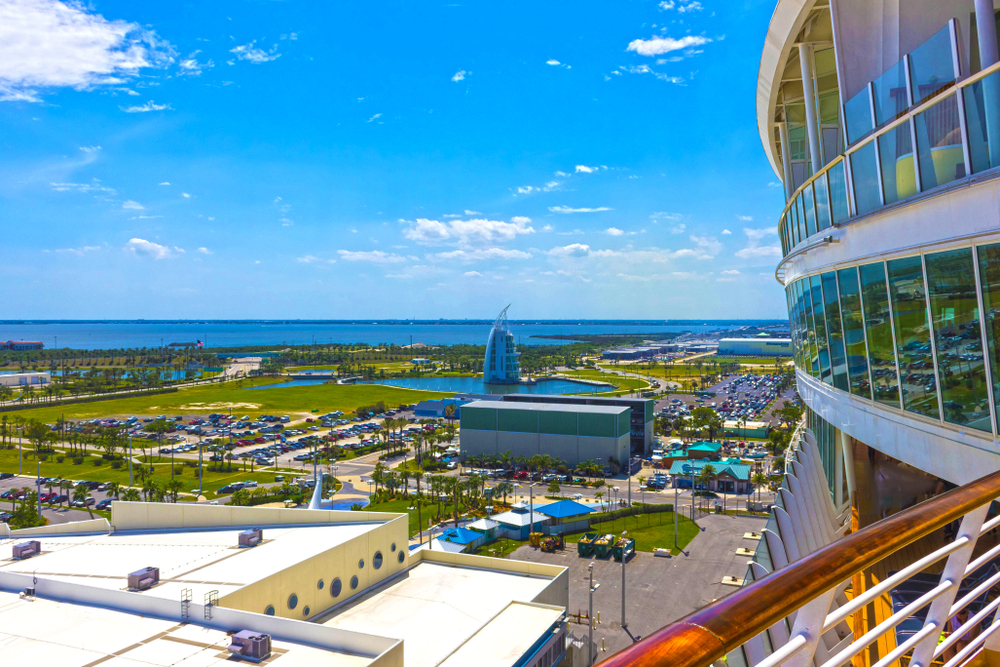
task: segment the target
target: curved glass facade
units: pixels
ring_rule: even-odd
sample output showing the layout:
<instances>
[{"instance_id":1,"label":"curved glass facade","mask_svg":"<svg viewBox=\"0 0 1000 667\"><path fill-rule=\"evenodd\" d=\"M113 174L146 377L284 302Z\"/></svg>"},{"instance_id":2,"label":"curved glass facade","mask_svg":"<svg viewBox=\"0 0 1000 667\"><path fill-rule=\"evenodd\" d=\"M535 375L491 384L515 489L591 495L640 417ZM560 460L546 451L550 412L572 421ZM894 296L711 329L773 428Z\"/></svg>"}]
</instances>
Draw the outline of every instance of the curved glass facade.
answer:
<instances>
[{"instance_id":1,"label":"curved glass facade","mask_svg":"<svg viewBox=\"0 0 1000 667\"><path fill-rule=\"evenodd\" d=\"M839 390L868 401L971 431L996 434L1000 411L996 396L1000 393L1000 242L921 254L854 266L801 278L786 286L795 364L799 370Z\"/></svg>"}]
</instances>

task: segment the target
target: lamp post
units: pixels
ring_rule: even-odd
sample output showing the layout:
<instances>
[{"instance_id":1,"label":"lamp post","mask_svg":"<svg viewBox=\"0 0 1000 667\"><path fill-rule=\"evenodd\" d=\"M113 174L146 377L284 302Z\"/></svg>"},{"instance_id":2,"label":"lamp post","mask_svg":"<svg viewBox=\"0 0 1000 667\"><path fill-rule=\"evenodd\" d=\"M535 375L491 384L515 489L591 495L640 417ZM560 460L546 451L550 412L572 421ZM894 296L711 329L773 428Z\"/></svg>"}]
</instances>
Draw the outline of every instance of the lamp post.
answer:
<instances>
[{"instance_id":1,"label":"lamp post","mask_svg":"<svg viewBox=\"0 0 1000 667\"><path fill-rule=\"evenodd\" d=\"M677 479L675 477L675 492L674 515L675 530L674 531L674 549L678 551L678 539L677 535L678 531L679 497L679 487Z\"/></svg>"},{"instance_id":2,"label":"lamp post","mask_svg":"<svg viewBox=\"0 0 1000 667\"><path fill-rule=\"evenodd\" d=\"M36 488L37 506L39 519L41 519L42 514L41 491L40 463L40 461L37 462L36 483Z\"/></svg>"},{"instance_id":3,"label":"lamp post","mask_svg":"<svg viewBox=\"0 0 1000 667\"><path fill-rule=\"evenodd\" d=\"M132 460L133 456L132 441L132 434L133 433L129 432L129 486L132 487L133 485L133 479Z\"/></svg>"},{"instance_id":4,"label":"lamp post","mask_svg":"<svg viewBox=\"0 0 1000 667\"><path fill-rule=\"evenodd\" d=\"M203 476L202 472L203 462L203 452L201 435L199 435L198 449L199 457L198 473L199 483L199 500L203 494Z\"/></svg>"},{"instance_id":5,"label":"lamp post","mask_svg":"<svg viewBox=\"0 0 1000 667\"><path fill-rule=\"evenodd\" d=\"M626 590L625 586L626 562L626 548L624 544L622 547L622 562L621 573L622 577L621 588L622 597L621 614L621 625L623 629L627 629L626 614ZM627 534L627 530L622 530L622 539L624 540Z\"/></svg>"},{"instance_id":6,"label":"lamp post","mask_svg":"<svg viewBox=\"0 0 1000 667\"><path fill-rule=\"evenodd\" d=\"M593 579L594 564L592 560L588 567L590 579L588 622L589 620L588 641L588 654L587 663L588 667L592 667L594 655L594 642L593 638L594 622L593 599L594 592L598 589L600 584L595 585Z\"/></svg>"},{"instance_id":7,"label":"lamp post","mask_svg":"<svg viewBox=\"0 0 1000 667\"><path fill-rule=\"evenodd\" d=\"M19 438L18 436L19 458L19 476L23 476L23 460L22 455L23 441L23 437L22 428L19 424L18 428Z\"/></svg>"}]
</instances>

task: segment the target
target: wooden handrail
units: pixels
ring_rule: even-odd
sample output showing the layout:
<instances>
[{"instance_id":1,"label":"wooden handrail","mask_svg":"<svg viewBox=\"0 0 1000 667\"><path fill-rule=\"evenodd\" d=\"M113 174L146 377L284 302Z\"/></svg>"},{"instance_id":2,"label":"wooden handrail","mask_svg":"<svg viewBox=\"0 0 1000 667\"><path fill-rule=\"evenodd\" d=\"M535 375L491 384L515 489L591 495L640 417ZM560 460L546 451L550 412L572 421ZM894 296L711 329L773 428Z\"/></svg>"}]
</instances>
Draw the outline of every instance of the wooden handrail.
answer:
<instances>
[{"instance_id":1,"label":"wooden handrail","mask_svg":"<svg viewBox=\"0 0 1000 667\"><path fill-rule=\"evenodd\" d=\"M646 637L600 663L602 667L706 667L829 590L899 550L1000 496L1000 472L996 472L935 497L847 536L785 567L775 571L732 594L700 609Z\"/></svg>"}]
</instances>

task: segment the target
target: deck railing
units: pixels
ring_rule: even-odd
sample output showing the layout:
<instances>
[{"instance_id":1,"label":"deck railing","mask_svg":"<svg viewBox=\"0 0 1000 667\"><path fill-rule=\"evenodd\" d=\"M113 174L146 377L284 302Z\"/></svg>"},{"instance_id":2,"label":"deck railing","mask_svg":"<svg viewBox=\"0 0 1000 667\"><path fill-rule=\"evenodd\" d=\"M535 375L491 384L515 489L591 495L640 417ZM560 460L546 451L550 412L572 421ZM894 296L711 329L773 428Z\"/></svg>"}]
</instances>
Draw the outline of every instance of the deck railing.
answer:
<instances>
[{"instance_id":1,"label":"deck railing","mask_svg":"<svg viewBox=\"0 0 1000 667\"><path fill-rule=\"evenodd\" d=\"M1000 526L1000 516L987 520L991 502L1000 497L1000 472L995 472L847 535L772 572L762 578L652 634L600 663L604 667L706 667L725 657L757 667L784 665L830 667L845 665L888 632L895 632L897 647L872 661L872 667L885 667L908 655L910 667L937 664L949 667L961 666L981 651L988 637L1000 627L994 620L1000 601L1000 572L994 563L1000 554L1000 543L972 559L979 538ZM951 541L865 590L845 595L855 576L898 551L955 522L961 522ZM847 624L858 611L889 592L893 598L893 613L857 638ZM921 573L943 560L940 574ZM959 626L956 620L965 609L970 617ZM742 654L739 661L730 654L737 651Z\"/></svg>"}]
</instances>

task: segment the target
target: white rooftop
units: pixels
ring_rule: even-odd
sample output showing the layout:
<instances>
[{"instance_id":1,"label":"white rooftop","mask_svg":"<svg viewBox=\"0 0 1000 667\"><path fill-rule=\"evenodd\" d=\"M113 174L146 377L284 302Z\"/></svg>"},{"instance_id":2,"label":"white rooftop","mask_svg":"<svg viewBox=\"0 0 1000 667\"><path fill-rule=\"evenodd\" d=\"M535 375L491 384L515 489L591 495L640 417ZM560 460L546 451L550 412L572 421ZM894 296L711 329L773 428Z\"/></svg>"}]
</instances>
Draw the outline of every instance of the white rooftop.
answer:
<instances>
[{"instance_id":1,"label":"white rooftop","mask_svg":"<svg viewBox=\"0 0 1000 667\"><path fill-rule=\"evenodd\" d=\"M127 588L127 574L151 565L160 569L160 584L146 591L143 595L179 600L182 589L191 588L195 600L201 600L207 591L216 590L220 597L323 552L371 529L371 523L263 528L263 543L251 549L238 547L238 536L244 527L176 532L126 532L113 534L50 536L39 537L42 553L24 561L11 561L13 545L22 540L0 540L0 572L32 574L50 579L75 582L90 586L118 590Z\"/></svg>"},{"instance_id":2,"label":"white rooftop","mask_svg":"<svg viewBox=\"0 0 1000 667\"><path fill-rule=\"evenodd\" d=\"M104 667L220 667L234 665L226 648L231 643L225 631L106 609L44 599L25 599L14 593L0 591L0 644L4 665L22 665L76 667L100 664ZM281 654L282 662L300 667L360 667L370 664L370 658L340 653L277 640L272 642L272 656Z\"/></svg>"},{"instance_id":3,"label":"white rooftop","mask_svg":"<svg viewBox=\"0 0 1000 667\"><path fill-rule=\"evenodd\" d=\"M329 615L319 620L324 625L404 640L404 664L408 667L431 667L438 664L482 630L512 602L532 602L553 580L546 576L529 576L519 573L447 565L425 561L370 592L357 601L331 611ZM481 664L482 655L475 660L464 664Z\"/></svg>"},{"instance_id":4,"label":"white rooftop","mask_svg":"<svg viewBox=\"0 0 1000 667\"><path fill-rule=\"evenodd\" d=\"M561 609L550 606L513 602L508 606L443 662L439 667L465 667L473 664L477 667L509 667L516 664L533 647L533 640L519 630L525 626L538 627L555 624L563 613Z\"/></svg>"}]
</instances>

